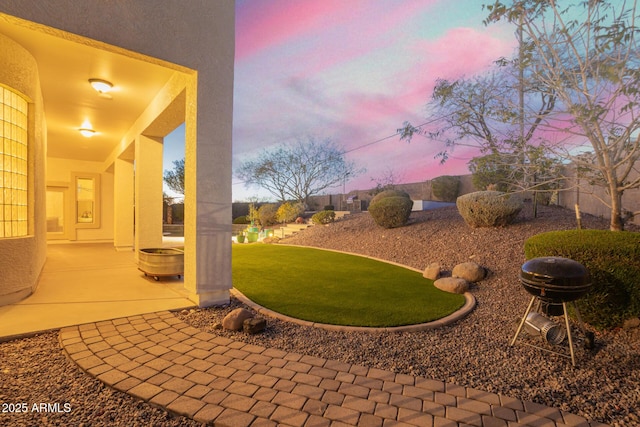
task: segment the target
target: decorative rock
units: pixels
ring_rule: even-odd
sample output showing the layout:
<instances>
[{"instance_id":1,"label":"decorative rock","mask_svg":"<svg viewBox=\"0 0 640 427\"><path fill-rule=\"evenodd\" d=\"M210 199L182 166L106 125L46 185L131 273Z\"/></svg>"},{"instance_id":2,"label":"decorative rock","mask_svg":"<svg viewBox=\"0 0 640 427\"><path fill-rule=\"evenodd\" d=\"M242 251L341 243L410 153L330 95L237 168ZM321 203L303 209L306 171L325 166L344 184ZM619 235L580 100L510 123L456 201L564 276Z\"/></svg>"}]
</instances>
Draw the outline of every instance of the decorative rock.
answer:
<instances>
[{"instance_id":1,"label":"decorative rock","mask_svg":"<svg viewBox=\"0 0 640 427\"><path fill-rule=\"evenodd\" d=\"M423 273L423 277L432 280L436 280L440 278L441 272L441 267L439 263L430 263L425 269Z\"/></svg>"},{"instance_id":2,"label":"decorative rock","mask_svg":"<svg viewBox=\"0 0 640 427\"><path fill-rule=\"evenodd\" d=\"M461 278L468 282L473 283L480 281L484 279L486 275L485 269L481 266L474 262L466 262L457 265L453 268L452 273L452 277Z\"/></svg>"},{"instance_id":3,"label":"decorative rock","mask_svg":"<svg viewBox=\"0 0 640 427\"><path fill-rule=\"evenodd\" d=\"M223 318L222 325L224 329L237 331L243 328L243 322L248 319L252 318L253 316L251 312L243 308L239 308L232 311Z\"/></svg>"},{"instance_id":4,"label":"decorative rock","mask_svg":"<svg viewBox=\"0 0 640 427\"><path fill-rule=\"evenodd\" d=\"M266 319L259 317L253 317L255 318L246 319L243 323L243 329L245 333L252 334L256 334L265 330L266 328Z\"/></svg>"},{"instance_id":5,"label":"decorative rock","mask_svg":"<svg viewBox=\"0 0 640 427\"><path fill-rule=\"evenodd\" d=\"M465 279L453 277L448 277L444 278L440 278L434 282L434 286L439 289L446 292L453 293L462 294L468 291L469 283Z\"/></svg>"},{"instance_id":6,"label":"decorative rock","mask_svg":"<svg viewBox=\"0 0 640 427\"><path fill-rule=\"evenodd\" d=\"M212 327L214 330L218 330L223 329L222 324L219 322L217 322L213 324Z\"/></svg>"}]
</instances>

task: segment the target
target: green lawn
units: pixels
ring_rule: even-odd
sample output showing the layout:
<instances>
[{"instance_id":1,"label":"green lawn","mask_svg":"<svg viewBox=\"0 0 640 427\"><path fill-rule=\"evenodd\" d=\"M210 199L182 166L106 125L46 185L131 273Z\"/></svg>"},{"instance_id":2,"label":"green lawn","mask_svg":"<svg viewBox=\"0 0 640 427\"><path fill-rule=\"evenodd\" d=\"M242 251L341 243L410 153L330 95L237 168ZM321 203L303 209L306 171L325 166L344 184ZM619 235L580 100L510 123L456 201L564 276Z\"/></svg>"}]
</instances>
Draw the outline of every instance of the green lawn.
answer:
<instances>
[{"instance_id":1,"label":"green lawn","mask_svg":"<svg viewBox=\"0 0 640 427\"><path fill-rule=\"evenodd\" d=\"M461 295L446 293L435 288L430 280L423 278L421 273L393 265L357 256L309 248L263 244L233 244L233 286L256 303L282 314L313 322L341 325L379 327L387 327L422 323L445 317L461 307L466 299Z\"/></svg>"}]
</instances>

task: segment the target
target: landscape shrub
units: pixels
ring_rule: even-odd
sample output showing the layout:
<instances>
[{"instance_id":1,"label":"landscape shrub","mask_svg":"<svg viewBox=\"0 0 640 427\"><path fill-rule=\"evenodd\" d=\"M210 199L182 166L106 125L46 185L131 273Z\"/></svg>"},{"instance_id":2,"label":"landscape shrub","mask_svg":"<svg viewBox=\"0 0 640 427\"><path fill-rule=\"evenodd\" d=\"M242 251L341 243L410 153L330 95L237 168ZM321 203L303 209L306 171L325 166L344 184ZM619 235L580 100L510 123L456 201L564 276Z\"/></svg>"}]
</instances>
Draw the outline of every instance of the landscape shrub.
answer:
<instances>
[{"instance_id":1,"label":"landscape shrub","mask_svg":"<svg viewBox=\"0 0 640 427\"><path fill-rule=\"evenodd\" d=\"M277 223L276 215L278 210L278 204L268 203L270 204L265 204L261 206L258 210L258 216L261 227L266 227Z\"/></svg>"},{"instance_id":2,"label":"landscape shrub","mask_svg":"<svg viewBox=\"0 0 640 427\"><path fill-rule=\"evenodd\" d=\"M250 203L249 206L249 212L247 216L247 220L248 219L250 223L258 223L260 222L259 217L259 207L254 204L255 203Z\"/></svg>"},{"instance_id":3,"label":"landscape shrub","mask_svg":"<svg viewBox=\"0 0 640 427\"><path fill-rule=\"evenodd\" d=\"M296 220L300 216L304 213L305 209L303 204L290 202L284 202L277 210L276 217L278 222L292 222Z\"/></svg>"},{"instance_id":4,"label":"landscape shrub","mask_svg":"<svg viewBox=\"0 0 640 427\"><path fill-rule=\"evenodd\" d=\"M437 200L447 202L455 202L459 194L460 180L460 176L441 176L433 179L431 182L433 196Z\"/></svg>"},{"instance_id":5,"label":"landscape shrub","mask_svg":"<svg viewBox=\"0 0 640 427\"><path fill-rule=\"evenodd\" d=\"M375 222L380 226L386 228L394 228L406 225L412 210L413 204L412 200L410 198L401 196L394 196L392 197L386 197L376 201L369 206L369 211Z\"/></svg>"},{"instance_id":6,"label":"landscape shrub","mask_svg":"<svg viewBox=\"0 0 640 427\"><path fill-rule=\"evenodd\" d=\"M457 208L460 214L468 225L473 228L506 226L512 222L523 208L523 203L520 197L515 195L496 191L481 191L467 194L457 198L456 203Z\"/></svg>"},{"instance_id":7,"label":"landscape shrub","mask_svg":"<svg viewBox=\"0 0 640 427\"><path fill-rule=\"evenodd\" d=\"M557 256L572 259L584 265L589 271L592 282L592 288L586 296L577 301L583 320L600 329L610 328L621 325L626 319L640 316L640 287L637 282L640 275L640 233L628 232L615 232L607 230L568 230L549 232L536 235L525 241L525 255L527 259L548 256Z\"/></svg>"},{"instance_id":8,"label":"landscape shrub","mask_svg":"<svg viewBox=\"0 0 640 427\"><path fill-rule=\"evenodd\" d=\"M233 221L233 224L249 224L250 221L249 221L247 216L245 215L244 215L236 217Z\"/></svg>"},{"instance_id":9,"label":"landscape shrub","mask_svg":"<svg viewBox=\"0 0 640 427\"><path fill-rule=\"evenodd\" d=\"M314 224L323 225L325 225L331 223L335 221L335 211L331 210L324 210L314 214L311 219Z\"/></svg>"},{"instance_id":10,"label":"landscape shrub","mask_svg":"<svg viewBox=\"0 0 640 427\"><path fill-rule=\"evenodd\" d=\"M385 190L377 194L371 199L370 204L371 205L384 198L391 197L405 197L410 199L410 198L409 194L403 191L397 190Z\"/></svg>"}]
</instances>

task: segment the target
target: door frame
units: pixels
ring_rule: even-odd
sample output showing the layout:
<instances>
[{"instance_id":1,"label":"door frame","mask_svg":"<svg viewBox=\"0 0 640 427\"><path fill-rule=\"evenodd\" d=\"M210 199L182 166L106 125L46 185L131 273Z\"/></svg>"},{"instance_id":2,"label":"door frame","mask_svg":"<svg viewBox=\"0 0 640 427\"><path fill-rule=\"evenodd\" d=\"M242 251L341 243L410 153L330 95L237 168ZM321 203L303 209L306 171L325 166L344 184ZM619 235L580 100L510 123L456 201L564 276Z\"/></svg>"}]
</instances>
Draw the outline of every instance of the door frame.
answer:
<instances>
[{"instance_id":1,"label":"door frame","mask_svg":"<svg viewBox=\"0 0 640 427\"><path fill-rule=\"evenodd\" d=\"M70 191L70 183L66 182L48 182L46 189L47 193L50 191L62 192L63 196L63 210L64 208L63 217L63 232L47 232L47 240L70 240L72 228L72 223L71 219L73 214L72 207L73 209Z\"/></svg>"}]
</instances>

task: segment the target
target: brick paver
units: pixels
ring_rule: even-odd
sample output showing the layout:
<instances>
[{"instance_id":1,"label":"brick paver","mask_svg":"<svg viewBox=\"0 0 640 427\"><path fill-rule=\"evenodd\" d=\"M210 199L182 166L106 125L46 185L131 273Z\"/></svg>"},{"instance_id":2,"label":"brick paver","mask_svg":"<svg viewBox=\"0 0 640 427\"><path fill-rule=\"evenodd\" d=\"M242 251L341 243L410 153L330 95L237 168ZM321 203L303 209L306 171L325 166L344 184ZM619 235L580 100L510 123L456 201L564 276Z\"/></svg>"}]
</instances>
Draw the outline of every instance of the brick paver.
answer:
<instances>
[{"instance_id":1,"label":"brick paver","mask_svg":"<svg viewBox=\"0 0 640 427\"><path fill-rule=\"evenodd\" d=\"M569 426L604 427L601 423L591 422L579 416L532 402L524 402L510 397L435 380L387 371L247 344L201 331L186 324L169 312L159 312L65 328L60 331L59 337L62 348L81 369L112 387L177 414L208 424L243 427L274 427L278 426L321 427L360 426L374 427L395 426L455 427L472 426L480 427L536 425L556 427Z\"/></svg>"}]
</instances>

